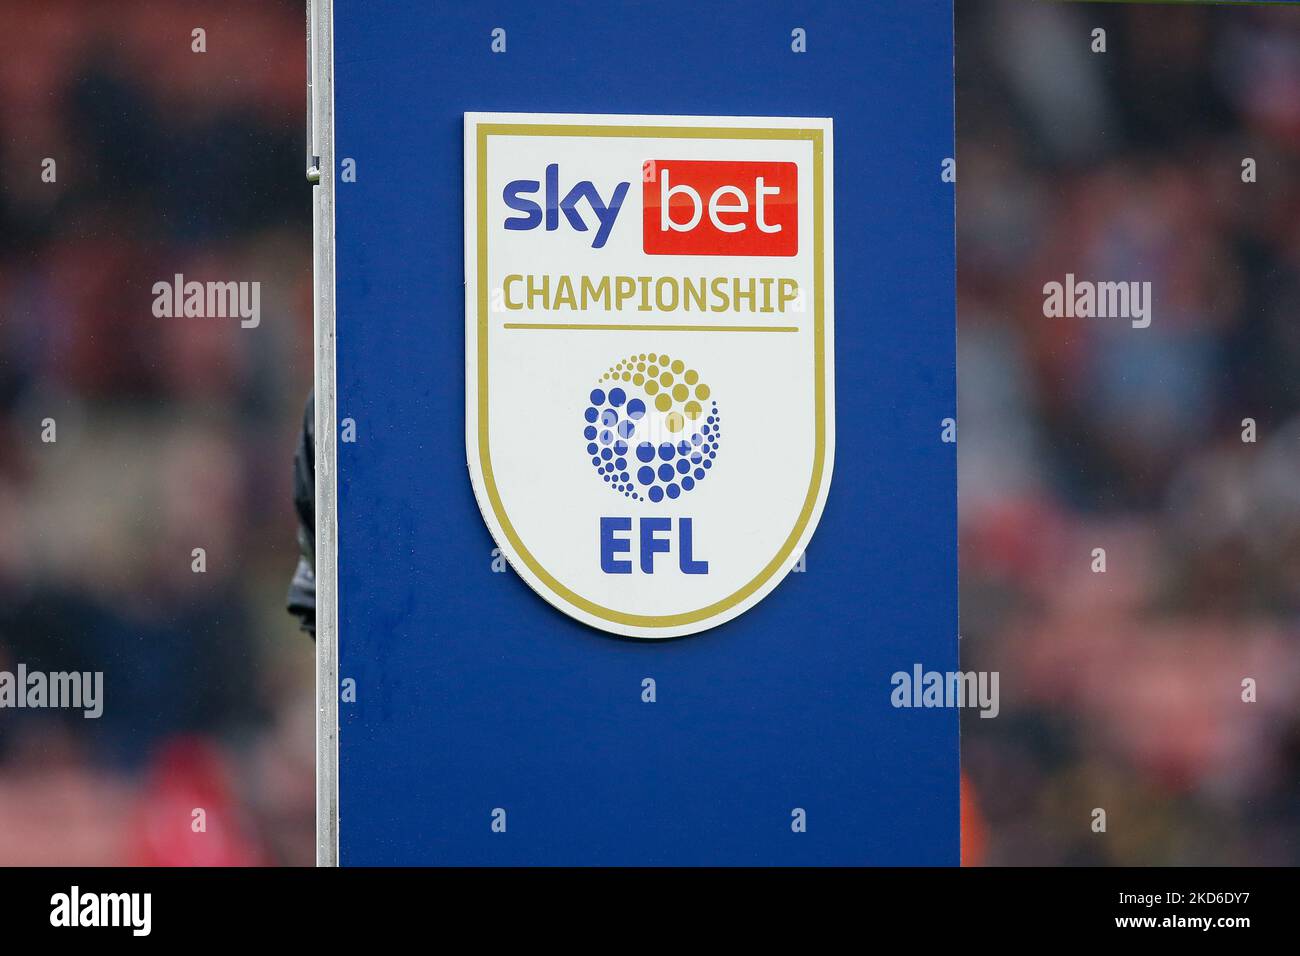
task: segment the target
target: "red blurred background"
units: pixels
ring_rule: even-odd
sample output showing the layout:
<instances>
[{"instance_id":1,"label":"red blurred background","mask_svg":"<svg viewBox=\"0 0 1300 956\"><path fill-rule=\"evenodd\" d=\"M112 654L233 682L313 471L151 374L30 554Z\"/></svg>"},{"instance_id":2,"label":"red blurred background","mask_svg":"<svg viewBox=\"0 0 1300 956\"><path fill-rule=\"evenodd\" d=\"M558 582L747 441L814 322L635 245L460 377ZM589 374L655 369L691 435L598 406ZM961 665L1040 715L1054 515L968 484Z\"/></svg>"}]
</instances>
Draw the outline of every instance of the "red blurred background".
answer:
<instances>
[{"instance_id":1,"label":"red blurred background","mask_svg":"<svg viewBox=\"0 0 1300 956\"><path fill-rule=\"evenodd\" d=\"M0 864L310 864L314 858L314 749L312 644L282 609L296 554L291 496L291 456L312 374L310 188L304 178L305 39L301 1L3 0L0 36L0 669L103 671L104 715L89 721L78 711L0 711ZM237 319L153 317L151 285L179 273L196 280L258 281L262 322L242 329ZM191 550L206 549L206 574L191 571ZM46 418L56 420L57 442L40 441ZM41 181L45 158L56 160L56 182ZM193 52L193 30L205 30L206 53ZM206 833L192 828L195 807L206 812Z\"/></svg>"},{"instance_id":2,"label":"red blurred background","mask_svg":"<svg viewBox=\"0 0 1300 956\"><path fill-rule=\"evenodd\" d=\"M997 720L963 714L962 752L983 839L967 861L994 864L1300 864L1300 227L1300 7L1068 3L957 2L959 500L962 668L1000 671L1002 708ZM1087 280L1151 281L1155 306L1150 328L1135 329L1128 320L1044 318L1043 285L1070 273ZM1242 160L1257 161L1257 182L1242 183ZM1258 682L1258 701L1242 702L1244 678ZM1092 572L1094 548L1106 550L1106 573ZM1106 833L1091 830L1095 807L1107 812ZM1106 30L1106 52L1092 52L1093 29ZM1257 442L1241 440L1246 418L1256 421Z\"/></svg>"}]
</instances>

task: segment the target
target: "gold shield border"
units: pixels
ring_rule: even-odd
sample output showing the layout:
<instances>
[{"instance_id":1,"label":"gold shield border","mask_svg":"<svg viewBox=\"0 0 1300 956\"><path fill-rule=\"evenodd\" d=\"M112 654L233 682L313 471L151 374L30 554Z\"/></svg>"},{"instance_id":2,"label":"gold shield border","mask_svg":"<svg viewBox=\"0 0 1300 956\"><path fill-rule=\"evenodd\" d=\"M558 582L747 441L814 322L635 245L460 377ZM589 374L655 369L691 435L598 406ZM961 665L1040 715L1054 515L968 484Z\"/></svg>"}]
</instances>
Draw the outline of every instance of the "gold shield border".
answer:
<instances>
[{"instance_id":1,"label":"gold shield border","mask_svg":"<svg viewBox=\"0 0 1300 956\"><path fill-rule=\"evenodd\" d=\"M549 124L479 123L476 128L477 208L477 303L478 451L485 493L500 526L522 561L552 592L588 614L616 624L647 628L684 626L712 618L742 602L765 585L796 547L816 508L826 462L826 383L824 319L824 150L822 129L581 125ZM814 250L814 295L815 455L810 485L795 525L777 554L751 581L721 600L696 610L667 615L627 614L592 602L564 586L538 562L520 539L504 510L493 475L489 444L488 379L487 196L487 141L490 136L577 136L781 140L810 140L813 146Z\"/></svg>"}]
</instances>

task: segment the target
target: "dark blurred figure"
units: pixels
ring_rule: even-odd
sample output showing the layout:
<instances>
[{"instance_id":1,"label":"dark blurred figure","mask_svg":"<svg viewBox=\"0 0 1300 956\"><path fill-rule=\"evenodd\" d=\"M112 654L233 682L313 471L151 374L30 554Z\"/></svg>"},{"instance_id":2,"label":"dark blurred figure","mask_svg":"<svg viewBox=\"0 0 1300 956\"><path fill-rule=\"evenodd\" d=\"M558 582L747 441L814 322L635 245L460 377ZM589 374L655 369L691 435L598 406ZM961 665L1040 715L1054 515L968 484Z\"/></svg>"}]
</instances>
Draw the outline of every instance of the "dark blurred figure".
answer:
<instances>
[{"instance_id":1,"label":"dark blurred figure","mask_svg":"<svg viewBox=\"0 0 1300 956\"><path fill-rule=\"evenodd\" d=\"M300 438L294 458L294 505L298 520L299 560L288 591L287 605L289 612L299 619L302 629L315 638L315 619L316 597L315 572L314 393L307 401Z\"/></svg>"}]
</instances>

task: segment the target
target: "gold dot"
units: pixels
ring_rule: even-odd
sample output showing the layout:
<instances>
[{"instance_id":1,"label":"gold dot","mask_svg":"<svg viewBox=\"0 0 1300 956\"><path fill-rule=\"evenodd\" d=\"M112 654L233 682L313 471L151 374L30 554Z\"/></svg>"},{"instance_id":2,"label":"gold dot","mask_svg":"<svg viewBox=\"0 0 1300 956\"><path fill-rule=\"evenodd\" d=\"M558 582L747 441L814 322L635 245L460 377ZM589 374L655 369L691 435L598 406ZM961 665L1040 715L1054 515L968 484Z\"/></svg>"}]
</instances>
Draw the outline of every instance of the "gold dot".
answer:
<instances>
[{"instance_id":1,"label":"gold dot","mask_svg":"<svg viewBox=\"0 0 1300 956\"><path fill-rule=\"evenodd\" d=\"M681 374L685 368L683 360L674 360L671 364L671 369L674 373Z\"/></svg>"},{"instance_id":2,"label":"gold dot","mask_svg":"<svg viewBox=\"0 0 1300 956\"><path fill-rule=\"evenodd\" d=\"M689 396L689 390L687 386L683 384L677 384L673 389L672 393L675 400L681 402L686 400Z\"/></svg>"},{"instance_id":3,"label":"gold dot","mask_svg":"<svg viewBox=\"0 0 1300 956\"><path fill-rule=\"evenodd\" d=\"M666 424L668 429L674 433L680 432L684 426L684 420L681 414L677 412L672 412L666 416Z\"/></svg>"},{"instance_id":4,"label":"gold dot","mask_svg":"<svg viewBox=\"0 0 1300 956\"><path fill-rule=\"evenodd\" d=\"M656 407L660 412L668 411L672 404L672 398L667 392L662 392L657 395L655 402Z\"/></svg>"},{"instance_id":5,"label":"gold dot","mask_svg":"<svg viewBox=\"0 0 1300 956\"><path fill-rule=\"evenodd\" d=\"M707 400L710 395L710 390L708 386L704 384L700 384L696 389L695 393L697 398L703 400Z\"/></svg>"},{"instance_id":6,"label":"gold dot","mask_svg":"<svg viewBox=\"0 0 1300 956\"><path fill-rule=\"evenodd\" d=\"M653 379L649 379L643 384L648 395L655 395L659 390L658 382Z\"/></svg>"},{"instance_id":7,"label":"gold dot","mask_svg":"<svg viewBox=\"0 0 1300 956\"><path fill-rule=\"evenodd\" d=\"M647 377L654 379L658 378L660 370L656 365L652 364L646 370Z\"/></svg>"},{"instance_id":8,"label":"gold dot","mask_svg":"<svg viewBox=\"0 0 1300 956\"><path fill-rule=\"evenodd\" d=\"M621 376L622 380L626 382L631 380L631 375L628 371L624 371Z\"/></svg>"},{"instance_id":9,"label":"gold dot","mask_svg":"<svg viewBox=\"0 0 1300 956\"><path fill-rule=\"evenodd\" d=\"M646 364L643 362L638 362L636 367L638 372L646 372Z\"/></svg>"},{"instance_id":10,"label":"gold dot","mask_svg":"<svg viewBox=\"0 0 1300 956\"><path fill-rule=\"evenodd\" d=\"M670 372L664 371L659 377L660 384L666 388L672 385L674 380L673 376Z\"/></svg>"},{"instance_id":11,"label":"gold dot","mask_svg":"<svg viewBox=\"0 0 1300 956\"><path fill-rule=\"evenodd\" d=\"M695 401L689 401L685 406L685 413L687 418L694 420L698 418L702 411L701 405Z\"/></svg>"},{"instance_id":12,"label":"gold dot","mask_svg":"<svg viewBox=\"0 0 1300 956\"><path fill-rule=\"evenodd\" d=\"M643 375L639 374L634 375L632 380L635 385L639 386L643 384L645 380Z\"/></svg>"},{"instance_id":13,"label":"gold dot","mask_svg":"<svg viewBox=\"0 0 1300 956\"><path fill-rule=\"evenodd\" d=\"M698 373L694 370L687 370L685 374L685 380L688 385L695 385L698 380Z\"/></svg>"},{"instance_id":14,"label":"gold dot","mask_svg":"<svg viewBox=\"0 0 1300 956\"><path fill-rule=\"evenodd\" d=\"M637 357L642 361L646 360L646 354L642 353Z\"/></svg>"}]
</instances>

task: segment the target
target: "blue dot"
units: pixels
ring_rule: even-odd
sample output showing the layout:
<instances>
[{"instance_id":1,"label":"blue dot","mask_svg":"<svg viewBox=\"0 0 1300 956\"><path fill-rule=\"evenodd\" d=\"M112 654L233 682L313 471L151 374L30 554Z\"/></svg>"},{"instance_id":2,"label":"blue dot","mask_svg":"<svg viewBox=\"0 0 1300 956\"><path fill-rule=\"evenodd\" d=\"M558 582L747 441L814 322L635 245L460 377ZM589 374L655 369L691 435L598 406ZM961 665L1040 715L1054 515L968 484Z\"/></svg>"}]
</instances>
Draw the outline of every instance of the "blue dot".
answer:
<instances>
[{"instance_id":1,"label":"blue dot","mask_svg":"<svg viewBox=\"0 0 1300 956\"><path fill-rule=\"evenodd\" d=\"M604 481L608 483L611 479L609 474L605 474L604 476L603 474Z\"/></svg>"},{"instance_id":2,"label":"blue dot","mask_svg":"<svg viewBox=\"0 0 1300 956\"><path fill-rule=\"evenodd\" d=\"M652 502L658 502L662 500L663 496L663 490L657 485L650 488L648 495Z\"/></svg>"},{"instance_id":3,"label":"blue dot","mask_svg":"<svg viewBox=\"0 0 1300 956\"><path fill-rule=\"evenodd\" d=\"M626 483L630 481L630 474L626 471L622 471L619 476L620 480Z\"/></svg>"},{"instance_id":4,"label":"blue dot","mask_svg":"<svg viewBox=\"0 0 1300 956\"><path fill-rule=\"evenodd\" d=\"M593 405L600 405L604 403L605 399L605 393L600 389L594 389L590 394L589 398Z\"/></svg>"},{"instance_id":5,"label":"blue dot","mask_svg":"<svg viewBox=\"0 0 1300 956\"><path fill-rule=\"evenodd\" d=\"M697 451L690 456L690 461L694 464L699 464L703 457L701 453Z\"/></svg>"},{"instance_id":6,"label":"blue dot","mask_svg":"<svg viewBox=\"0 0 1300 956\"><path fill-rule=\"evenodd\" d=\"M716 458L716 452L712 450L709 454L709 459L713 459ZM708 466L708 460L704 463L707 468Z\"/></svg>"},{"instance_id":7,"label":"blue dot","mask_svg":"<svg viewBox=\"0 0 1300 956\"><path fill-rule=\"evenodd\" d=\"M692 435L690 440L693 445L697 446L701 444L703 440L701 436L698 432Z\"/></svg>"},{"instance_id":8,"label":"blue dot","mask_svg":"<svg viewBox=\"0 0 1300 956\"><path fill-rule=\"evenodd\" d=\"M587 452L592 455L598 454L599 448L594 442L588 444L587 448Z\"/></svg>"},{"instance_id":9,"label":"blue dot","mask_svg":"<svg viewBox=\"0 0 1300 956\"><path fill-rule=\"evenodd\" d=\"M593 425L588 425L584 430L584 436L588 441L595 439L598 430Z\"/></svg>"},{"instance_id":10,"label":"blue dot","mask_svg":"<svg viewBox=\"0 0 1300 956\"><path fill-rule=\"evenodd\" d=\"M713 416L708 416L705 422L710 425L714 424L715 420ZM706 431L707 433L707 428Z\"/></svg>"},{"instance_id":11,"label":"blue dot","mask_svg":"<svg viewBox=\"0 0 1300 956\"><path fill-rule=\"evenodd\" d=\"M601 415L601 424L611 428L618 422L619 418L618 413L612 409L606 409Z\"/></svg>"},{"instance_id":12,"label":"blue dot","mask_svg":"<svg viewBox=\"0 0 1300 956\"><path fill-rule=\"evenodd\" d=\"M666 492L669 498L676 499L681 494L679 487L675 484L669 484L666 489Z\"/></svg>"},{"instance_id":13,"label":"blue dot","mask_svg":"<svg viewBox=\"0 0 1300 956\"><path fill-rule=\"evenodd\" d=\"M666 463L659 466L658 473L660 479L666 482L672 480L675 474L673 466L670 464Z\"/></svg>"},{"instance_id":14,"label":"blue dot","mask_svg":"<svg viewBox=\"0 0 1300 956\"><path fill-rule=\"evenodd\" d=\"M659 455L663 460L668 461L674 457L675 451L674 446L670 443L665 442L660 445L658 451Z\"/></svg>"},{"instance_id":15,"label":"blue dot","mask_svg":"<svg viewBox=\"0 0 1300 956\"><path fill-rule=\"evenodd\" d=\"M589 407L584 413L585 420L590 423L594 423L598 417L597 409L593 407Z\"/></svg>"},{"instance_id":16,"label":"blue dot","mask_svg":"<svg viewBox=\"0 0 1300 956\"><path fill-rule=\"evenodd\" d=\"M592 456L592 463L598 467L601 463L600 457L596 456Z\"/></svg>"},{"instance_id":17,"label":"blue dot","mask_svg":"<svg viewBox=\"0 0 1300 956\"><path fill-rule=\"evenodd\" d=\"M680 455L684 456L690 454L692 449L690 444L687 441L683 440L678 443L677 450Z\"/></svg>"},{"instance_id":18,"label":"blue dot","mask_svg":"<svg viewBox=\"0 0 1300 956\"><path fill-rule=\"evenodd\" d=\"M617 387L610 390L608 398L611 405L617 407L622 405L626 399L626 395L622 389Z\"/></svg>"},{"instance_id":19,"label":"blue dot","mask_svg":"<svg viewBox=\"0 0 1300 956\"><path fill-rule=\"evenodd\" d=\"M629 418L635 420L639 420L644 416L646 409L644 402L640 398L635 398L628 402L626 412Z\"/></svg>"},{"instance_id":20,"label":"blue dot","mask_svg":"<svg viewBox=\"0 0 1300 956\"><path fill-rule=\"evenodd\" d=\"M636 453L638 459L643 462L649 462L653 460L655 455L654 447L648 442L642 442L637 446Z\"/></svg>"},{"instance_id":21,"label":"blue dot","mask_svg":"<svg viewBox=\"0 0 1300 956\"><path fill-rule=\"evenodd\" d=\"M687 491L692 490L695 484L695 480L691 476L682 477L681 484L683 489Z\"/></svg>"},{"instance_id":22,"label":"blue dot","mask_svg":"<svg viewBox=\"0 0 1300 956\"><path fill-rule=\"evenodd\" d=\"M696 480L701 480L705 477L705 472L703 468L696 468L694 471L694 476Z\"/></svg>"},{"instance_id":23,"label":"blue dot","mask_svg":"<svg viewBox=\"0 0 1300 956\"><path fill-rule=\"evenodd\" d=\"M655 470L649 466L642 466L637 473L637 478L640 483L644 485L649 485L654 483L655 479Z\"/></svg>"},{"instance_id":24,"label":"blue dot","mask_svg":"<svg viewBox=\"0 0 1300 956\"><path fill-rule=\"evenodd\" d=\"M601 450L600 456L603 460L607 462L613 457L610 449L606 448Z\"/></svg>"},{"instance_id":25,"label":"blue dot","mask_svg":"<svg viewBox=\"0 0 1300 956\"><path fill-rule=\"evenodd\" d=\"M620 436L625 439L629 438L635 429L635 423L629 420L624 420L618 424L617 431Z\"/></svg>"},{"instance_id":26,"label":"blue dot","mask_svg":"<svg viewBox=\"0 0 1300 956\"><path fill-rule=\"evenodd\" d=\"M703 435L709 435L711 430L709 426L705 425L701 430Z\"/></svg>"},{"instance_id":27,"label":"blue dot","mask_svg":"<svg viewBox=\"0 0 1300 956\"><path fill-rule=\"evenodd\" d=\"M689 473L690 469L690 463L684 459L679 459L676 464L676 469L678 473L684 475Z\"/></svg>"},{"instance_id":28,"label":"blue dot","mask_svg":"<svg viewBox=\"0 0 1300 956\"><path fill-rule=\"evenodd\" d=\"M618 457L615 462L616 467L620 470L626 469L627 465L625 457Z\"/></svg>"},{"instance_id":29,"label":"blue dot","mask_svg":"<svg viewBox=\"0 0 1300 956\"><path fill-rule=\"evenodd\" d=\"M627 454L628 446L626 442L620 439L620 440L615 441L613 447L616 455L620 455L621 456Z\"/></svg>"},{"instance_id":30,"label":"blue dot","mask_svg":"<svg viewBox=\"0 0 1300 956\"><path fill-rule=\"evenodd\" d=\"M599 440L603 445L608 445L613 441L613 433L607 429L601 432Z\"/></svg>"},{"instance_id":31,"label":"blue dot","mask_svg":"<svg viewBox=\"0 0 1300 956\"><path fill-rule=\"evenodd\" d=\"M710 469L712 465L712 461L706 459L702 464L704 469Z\"/></svg>"}]
</instances>

